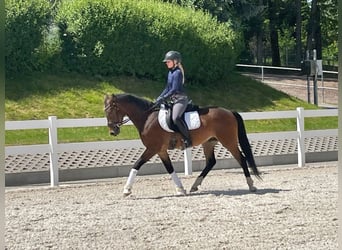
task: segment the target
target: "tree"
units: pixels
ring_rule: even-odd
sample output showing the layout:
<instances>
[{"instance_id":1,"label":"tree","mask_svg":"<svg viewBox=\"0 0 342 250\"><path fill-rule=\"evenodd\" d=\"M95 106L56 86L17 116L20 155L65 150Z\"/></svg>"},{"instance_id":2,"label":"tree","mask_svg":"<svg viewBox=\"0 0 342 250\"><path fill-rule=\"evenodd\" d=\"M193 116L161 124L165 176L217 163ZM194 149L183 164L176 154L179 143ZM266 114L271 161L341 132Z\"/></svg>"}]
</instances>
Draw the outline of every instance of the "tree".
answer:
<instances>
[{"instance_id":1,"label":"tree","mask_svg":"<svg viewBox=\"0 0 342 250\"><path fill-rule=\"evenodd\" d=\"M266 6L263 0L256 1L254 0L238 0L234 1L221 1L221 5L217 7L224 13L220 14L221 22L226 18L229 22L233 23L234 27L242 32L245 39L245 50L243 56L249 58L251 54L256 60L256 63L259 65L263 64L265 41L265 28L265 24ZM254 61L253 58L250 60Z\"/></svg>"},{"instance_id":2,"label":"tree","mask_svg":"<svg viewBox=\"0 0 342 250\"><path fill-rule=\"evenodd\" d=\"M281 64L280 60L279 45L278 32L279 28L279 4L278 0L268 0L268 14L269 20L270 40L271 49L272 61L272 65L275 66L280 66Z\"/></svg>"},{"instance_id":3,"label":"tree","mask_svg":"<svg viewBox=\"0 0 342 250\"><path fill-rule=\"evenodd\" d=\"M296 25L295 30L296 34L295 39L296 37L296 65L297 67L300 66L302 59L302 43L301 39L302 33L302 18L301 11L302 7L301 0L296 0Z\"/></svg>"},{"instance_id":4,"label":"tree","mask_svg":"<svg viewBox=\"0 0 342 250\"><path fill-rule=\"evenodd\" d=\"M316 48L317 54L317 59L322 59L322 40L320 24L320 8L317 3L317 0L312 0L311 5L311 10L310 17L307 29L308 30L307 35L307 45L306 43L307 50L311 51Z\"/></svg>"},{"instance_id":5,"label":"tree","mask_svg":"<svg viewBox=\"0 0 342 250\"><path fill-rule=\"evenodd\" d=\"M323 1L319 1L318 4L320 8L321 12L320 27L321 31L322 51L322 59L327 61L326 64L330 64L330 61L337 63L338 51L337 45L338 35L338 29L337 31L338 23L338 15L336 6L338 5L337 0L327 0Z\"/></svg>"},{"instance_id":6,"label":"tree","mask_svg":"<svg viewBox=\"0 0 342 250\"><path fill-rule=\"evenodd\" d=\"M272 65L278 66L287 62L287 53L292 57L289 63L298 67L305 54L305 50L312 50L314 47L317 51L317 58L320 59L324 56L331 58L337 58L337 0L326 0L324 1L312 0L226 0L162 0L179 4L184 6L191 7L211 13L219 22L228 22L232 23L234 27L242 33L244 38L245 49L241 55L243 59L253 63L262 64L265 62L265 58L264 51L271 50ZM283 60L286 53L286 61L280 61Z\"/></svg>"}]
</instances>

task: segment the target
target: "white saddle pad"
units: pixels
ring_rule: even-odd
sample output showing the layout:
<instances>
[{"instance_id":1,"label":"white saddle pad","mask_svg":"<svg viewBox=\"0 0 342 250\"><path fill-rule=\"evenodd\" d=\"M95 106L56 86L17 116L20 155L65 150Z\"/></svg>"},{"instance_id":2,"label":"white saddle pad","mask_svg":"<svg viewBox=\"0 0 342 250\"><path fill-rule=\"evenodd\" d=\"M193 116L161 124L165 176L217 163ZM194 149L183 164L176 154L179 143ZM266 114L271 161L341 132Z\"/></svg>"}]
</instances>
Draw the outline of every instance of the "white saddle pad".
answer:
<instances>
[{"instance_id":1,"label":"white saddle pad","mask_svg":"<svg viewBox=\"0 0 342 250\"><path fill-rule=\"evenodd\" d=\"M193 130L199 128L201 124L199 115L197 111L193 111L189 112L186 112L184 116L185 117L185 121L187 125L189 130ZM174 132L174 131L170 129L167 123L166 119L168 111L167 109L160 109L158 116L158 120L161 127L166 131L170 132Z\"/></svg>"}]
</instances>

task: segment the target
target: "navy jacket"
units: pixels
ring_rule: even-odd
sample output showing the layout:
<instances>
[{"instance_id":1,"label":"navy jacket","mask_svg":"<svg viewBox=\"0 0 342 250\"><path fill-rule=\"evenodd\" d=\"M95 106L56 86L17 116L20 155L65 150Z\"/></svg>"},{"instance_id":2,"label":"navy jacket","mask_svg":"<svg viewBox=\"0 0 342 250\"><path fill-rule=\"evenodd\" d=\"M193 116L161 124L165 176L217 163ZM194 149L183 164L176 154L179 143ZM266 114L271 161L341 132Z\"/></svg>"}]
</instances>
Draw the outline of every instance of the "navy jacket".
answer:
<instances>
[{"instance_id":1,"label":"navy jacket","mask_svg":"<svg viewBox=\"0 0 342 250\"><path fill-rule=\"evenodd\" d=\"M169 71L167 81L166 87L165 88L157 99L157 101L161 99L165 99L172 96L172 95L177 94L185 95L185 93L183 85L183 76L182 72L179 67L177 67Z\"/></svg>"}]
</instances>

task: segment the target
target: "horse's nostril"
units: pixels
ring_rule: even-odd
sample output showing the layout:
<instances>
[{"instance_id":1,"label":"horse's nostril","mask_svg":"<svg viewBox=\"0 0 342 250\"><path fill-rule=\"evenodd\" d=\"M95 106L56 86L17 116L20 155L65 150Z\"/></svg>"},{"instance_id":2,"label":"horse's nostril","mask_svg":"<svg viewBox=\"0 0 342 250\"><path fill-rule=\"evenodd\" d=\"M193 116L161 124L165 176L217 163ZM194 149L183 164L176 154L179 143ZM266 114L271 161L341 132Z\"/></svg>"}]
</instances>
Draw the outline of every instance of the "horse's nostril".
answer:
<instances>
[{"instance_id":1,"label":"horse's nostril","mask_svg":"<svg viewBox=\"0 0 342 250\"><path fill-rule=\"evenodd\" d=\"M110 135L114 135L113 136L115 135L114 131L110 131Z\"/></svg>"}]
</instances>

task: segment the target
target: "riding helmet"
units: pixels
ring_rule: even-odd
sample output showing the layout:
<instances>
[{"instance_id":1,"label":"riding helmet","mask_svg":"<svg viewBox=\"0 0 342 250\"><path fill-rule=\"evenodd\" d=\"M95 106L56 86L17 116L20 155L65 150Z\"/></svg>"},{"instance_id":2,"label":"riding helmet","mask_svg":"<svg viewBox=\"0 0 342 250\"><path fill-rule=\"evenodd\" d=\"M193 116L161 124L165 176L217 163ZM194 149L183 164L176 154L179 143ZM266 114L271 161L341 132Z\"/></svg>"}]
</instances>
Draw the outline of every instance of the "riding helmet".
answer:
<instances>
[{"instance_id":1,"label":"riding helmet","mask_svg":"<svg viewBox=\"0 0 342 250\"><path fill-rule=\"evenodd\" d=\"M164 58L163 62L166 62L168 60L173 60L171 61L175 60L179 63L181 63L182 57L181 59L181 54L177 51L170 51L168 52L167 52Z\"/></svg>"}]
</instances>

